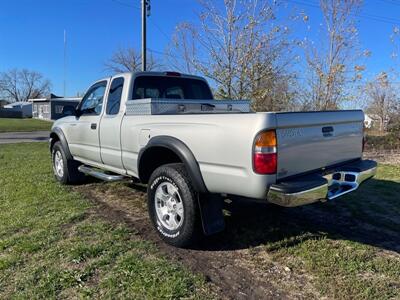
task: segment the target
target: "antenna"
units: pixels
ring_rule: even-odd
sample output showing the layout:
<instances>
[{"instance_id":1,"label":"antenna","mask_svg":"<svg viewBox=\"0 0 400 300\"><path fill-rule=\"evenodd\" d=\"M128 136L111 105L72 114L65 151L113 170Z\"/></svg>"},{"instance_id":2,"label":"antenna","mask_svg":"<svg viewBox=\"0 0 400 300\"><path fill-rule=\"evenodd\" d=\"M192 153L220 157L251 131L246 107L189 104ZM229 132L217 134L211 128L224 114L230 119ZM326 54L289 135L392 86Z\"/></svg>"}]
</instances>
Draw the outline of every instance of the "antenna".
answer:
<instances>
[{"instance_id":1,"label":"antenna","mask_svg":"<svg viewBox=\"0 0 400 300\"><path fill-rule=\"evenodd\" d=\"M67 36L65 28L64 31L64 81L63 86L64 84L64 89L63 93L64 95L64 99L66 96L66 76L67 54Z\"/></svg>"}]
</instances>

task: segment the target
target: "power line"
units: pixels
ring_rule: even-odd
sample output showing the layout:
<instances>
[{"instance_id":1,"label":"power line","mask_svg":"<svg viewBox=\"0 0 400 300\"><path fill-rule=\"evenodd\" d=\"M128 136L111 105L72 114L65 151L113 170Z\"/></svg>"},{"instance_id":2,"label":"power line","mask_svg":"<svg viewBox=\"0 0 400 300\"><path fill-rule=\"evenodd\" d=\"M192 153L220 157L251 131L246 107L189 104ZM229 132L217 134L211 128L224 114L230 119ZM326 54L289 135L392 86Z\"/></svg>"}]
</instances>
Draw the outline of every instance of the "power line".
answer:
<instances>
[{"instance_id":1,"label":"power line","mask_svg":"<svg viewBox=\"0 0 400 300\"><path fill-rule=\"evenodd\" d=\"M149 19L150 23L165 37L169 42L170 40L170 38L166 32L155 22L151 19ZM140 10L141 10L141 8L137 6L133 5L129 3L124 2L117 0L110 0L113 2L120 5L134 8Z\"/></svg>"},{"instance_id":2,"label":"power line","mask_svg":"<svg viewBox=\"0 0 400 300\"><path fill-rule=\"evenodd\" d=\"M384 23L395 25L400 25L400 19L389 17L377 15L366 13L359 13L361 14L356 14L358 17ZM320 9L320 5L313 3L309 3L297 0L285 0L288 2L301 5L310 7ZM110 0L113 2L117 4L129 7L132 7L139 10L141 9L140 7L118 0ZM400 3L387 0L378 0L380 1L389 4L397 6L400 6ZM163 33L163 35L167 36L156 23L153 22L153 25L155 25L159 31Z\"/></svg>"},{"instance_id":3,"label":"power line","mask_svg":"<svg viewBox=\"0 0 400 300\"><path fill-rule=\"evenodd\" d=\"M170 41L170 37L163 31L159 25L150 19L150 23L152 23L161 34L169 41Z\"/></svg>"},{"instance_id":4,"label":"power line","mask_svg":"<svg viewBox=\"0 0 400 300\"><path fill-rule=\"evenodd\" d=\"M351 14L357 17L358 17L375 21L394 25L399 25L400 23L400 19L393 18L377 15L370 14L366 13L354 14L355 13ZM313 8L320 9L320 6L314 3L308 3L296 0L285 0L288 2L304 6L312 7Z\"/></svg>"},{"instance_id":5,"label":"power line","mask_svg":"<svg viewBox=\"0 0 400 300\"><path fill-rule=\"evenodd\" d=\"M148 51L154 54L165 56L176 59L177 60L184 62L186 62L186 60L182 57L177 56L166 52L163 52L149 48L147 48ZM208 64L211 62L202 60L197 59L193 59L196 61L203 64Z\"/></svg>"},{"instance_id":6,"label":"power line","mask_svg":"<svg viewBox=\"0 0 400 300\"><path fill-rule=\"evenodd\" d=\"M180 57L173 55L169 53L163 52L149 48L147 48L148 51L154 54L170 57L178 60L186 62L186 60L182 57ZM355 86L364 86L364 85L374 81L375 80L360 79L362 80L345 80L344 83L354 83ZM294 79L303 80L308 80L309 78L304 77L294 76ZM387 83L392 84L399 84L400 86L400 81L390 81ZM197 60L201 63L207 64L210 62L208 62ZM352 71L348 71L349 74ZM282 77L286 77L288 76L284 76Z\"/></svg>"}]
</instances>

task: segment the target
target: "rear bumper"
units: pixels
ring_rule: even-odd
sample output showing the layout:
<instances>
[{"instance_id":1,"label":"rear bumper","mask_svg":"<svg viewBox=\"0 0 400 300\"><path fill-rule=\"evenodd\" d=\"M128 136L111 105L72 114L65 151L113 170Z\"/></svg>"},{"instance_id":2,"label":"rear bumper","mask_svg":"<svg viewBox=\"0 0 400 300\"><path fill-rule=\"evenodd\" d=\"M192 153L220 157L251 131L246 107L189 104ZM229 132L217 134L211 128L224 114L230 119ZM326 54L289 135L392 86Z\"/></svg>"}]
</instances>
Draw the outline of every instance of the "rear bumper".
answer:
<instances>
[{"instance_id":1,"label":"rear bumper","mask_svg":"<svg viewBox=\"0 0 400 300\"><path fill-rule=\"evenodd\" d=\"M280 182L270 187L267 198L269 202L282 206L289 207L294 207L321 201L332 200L346 194L358 189L361 183L375 175L377 168L377 162L370 160L360 160L338 167L323 173L319 172Z\"/></svg>"}]
</instances>

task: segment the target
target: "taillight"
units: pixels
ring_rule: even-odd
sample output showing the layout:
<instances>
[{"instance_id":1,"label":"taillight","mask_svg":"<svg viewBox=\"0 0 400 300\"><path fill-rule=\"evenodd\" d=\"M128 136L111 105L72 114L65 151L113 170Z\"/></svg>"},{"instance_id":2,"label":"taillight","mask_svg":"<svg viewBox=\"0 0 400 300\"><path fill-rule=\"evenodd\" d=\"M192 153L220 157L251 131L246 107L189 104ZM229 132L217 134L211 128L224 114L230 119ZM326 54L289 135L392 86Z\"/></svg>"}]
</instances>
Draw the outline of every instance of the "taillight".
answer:
<instances>
[{"instance_id":1,"label":"taillight","mask_svg":"<svg viewBox=\"0 0 400 300\"><path fill-rule=\"evenodd\" d=\"M277 170L277 143L276 134L275 130L267 130L269 131L264 131L258 134L255 140L254 146L253 161L253 168L256 173L261 174L276 174Z\"/></svg>"}]
</instances>

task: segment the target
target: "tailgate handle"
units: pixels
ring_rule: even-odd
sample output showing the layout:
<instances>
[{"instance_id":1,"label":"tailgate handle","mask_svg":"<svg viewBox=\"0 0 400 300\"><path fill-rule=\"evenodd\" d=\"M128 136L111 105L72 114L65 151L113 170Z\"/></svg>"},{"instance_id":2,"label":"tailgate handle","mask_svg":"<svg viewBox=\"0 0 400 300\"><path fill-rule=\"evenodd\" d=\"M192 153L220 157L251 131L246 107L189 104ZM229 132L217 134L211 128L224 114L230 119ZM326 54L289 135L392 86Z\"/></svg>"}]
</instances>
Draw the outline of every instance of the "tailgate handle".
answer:
<instances>
[{"instance_id":1,"label":"tailgate handle","mask_svg":"<svg viewBox=\"0 0 400 300\"><path fill-rule=\"evenodd\" d=\"M201 106L201 111L212 111L215 107L215 105L208 103L202 103Z\"/></svg>"},{"instance_id":2,"label":"tailgate handle","mask_svg":"<svg viewBox=\"0 0 400 300\"><path fill-rule=\"evenodd\" d=\"M331 126L325 126L327 127L323 127L322 130L323 133L330 133L334 131L334 128Z\"/></svg>"}]
</instances>

